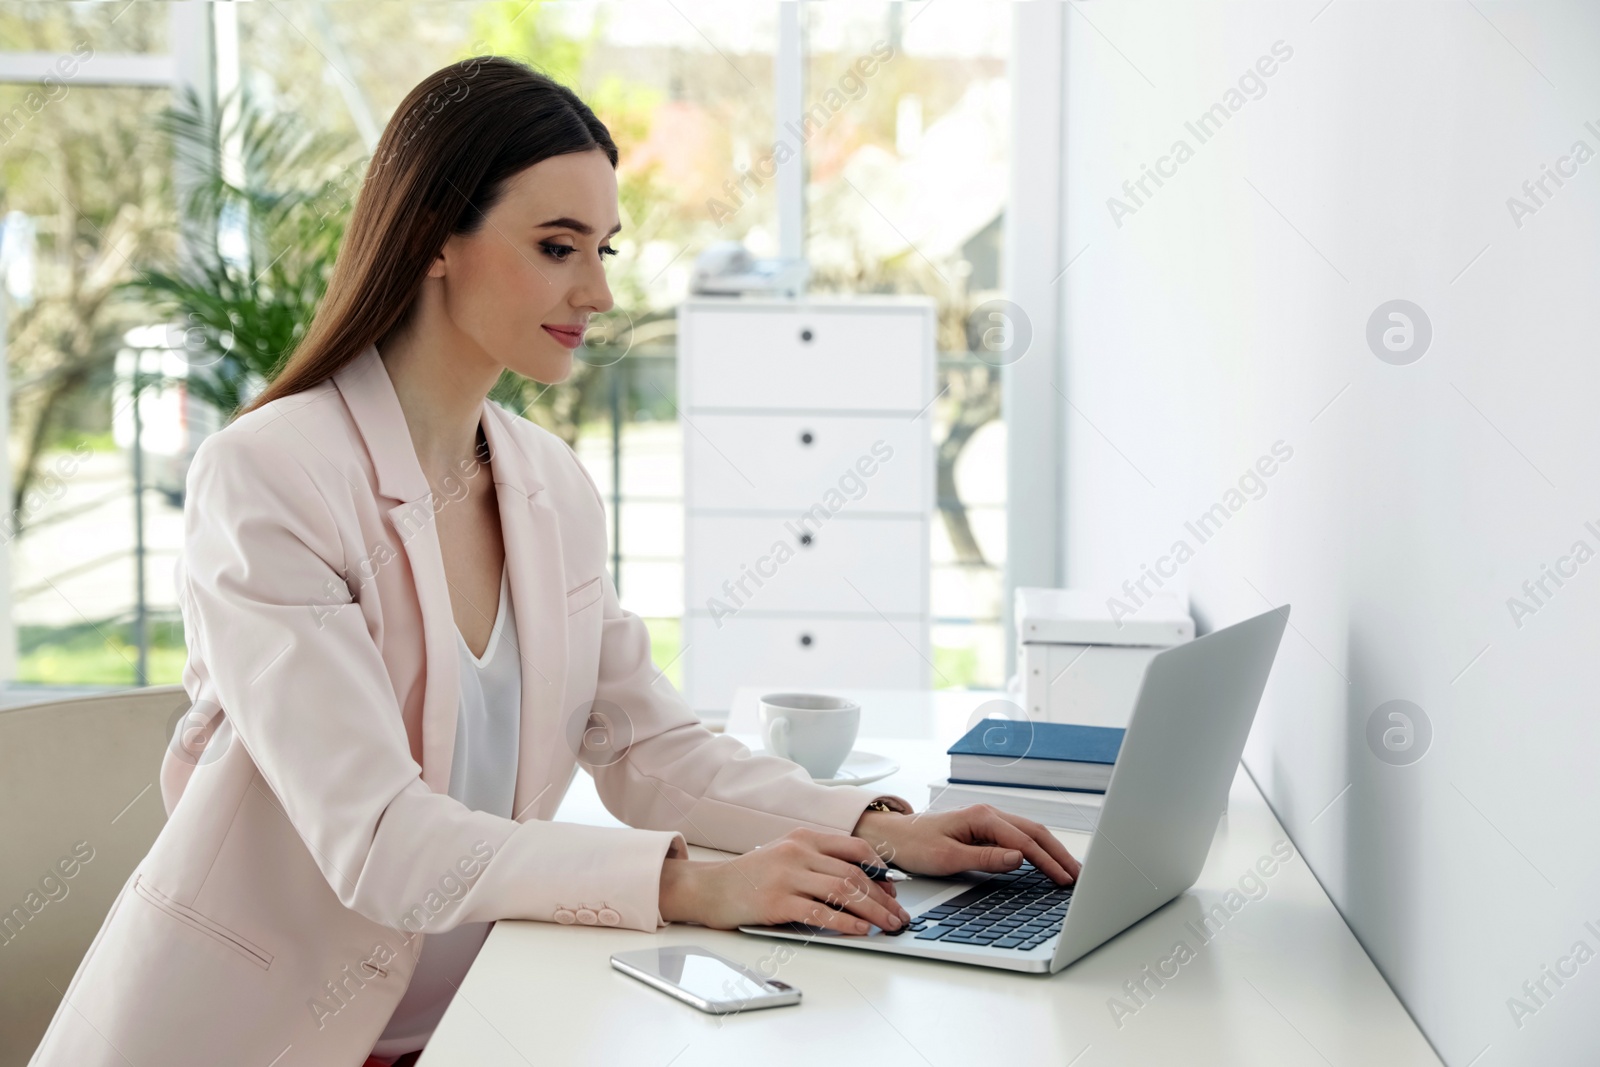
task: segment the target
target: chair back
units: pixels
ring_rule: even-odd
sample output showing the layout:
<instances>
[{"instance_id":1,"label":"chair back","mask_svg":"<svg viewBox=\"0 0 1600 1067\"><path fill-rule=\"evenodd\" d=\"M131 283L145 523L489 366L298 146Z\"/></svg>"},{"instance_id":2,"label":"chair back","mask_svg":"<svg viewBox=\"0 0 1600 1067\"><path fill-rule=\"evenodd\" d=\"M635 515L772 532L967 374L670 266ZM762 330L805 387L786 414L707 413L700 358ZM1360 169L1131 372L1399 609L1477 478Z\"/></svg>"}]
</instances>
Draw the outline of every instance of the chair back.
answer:
<instances>
[{"instance_id":1,"label":"chair back","mask_svg":"<svg viewBox=\"0 0 1600 1067\"><path fill-rule=\"evenodd\" d=\"M170 735L191 703L181 685L167 685L0 709L0 953L0 1067L24 1067L36 1049L66 989L116 897L167 821L158 775Z\"/></svg>"}]
</instances>

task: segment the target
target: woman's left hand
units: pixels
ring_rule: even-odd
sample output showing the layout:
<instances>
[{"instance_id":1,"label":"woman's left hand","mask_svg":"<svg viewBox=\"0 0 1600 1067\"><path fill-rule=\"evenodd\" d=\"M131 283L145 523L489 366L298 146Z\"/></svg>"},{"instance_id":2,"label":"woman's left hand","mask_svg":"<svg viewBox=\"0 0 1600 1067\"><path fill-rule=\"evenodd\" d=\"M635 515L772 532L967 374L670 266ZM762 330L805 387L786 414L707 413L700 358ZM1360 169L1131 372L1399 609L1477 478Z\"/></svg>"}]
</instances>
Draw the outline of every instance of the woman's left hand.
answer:
<instances>
[{"instance_id":1,"label":"woman's left hand","mask_svg":"<svg viewBox=\"0 0 1600 1067\"><path fill-rule=\"evenodd\" d=\"M982 804L950 811L912 814L874 811L863 812L852 833L866 840L885 861L911 873L943 876L969 870L1000 872L1016 869L1025 858L1059 884L1074 884L1082 866L1047 828L1031 820Z\"/></svg>"}]
</instances>

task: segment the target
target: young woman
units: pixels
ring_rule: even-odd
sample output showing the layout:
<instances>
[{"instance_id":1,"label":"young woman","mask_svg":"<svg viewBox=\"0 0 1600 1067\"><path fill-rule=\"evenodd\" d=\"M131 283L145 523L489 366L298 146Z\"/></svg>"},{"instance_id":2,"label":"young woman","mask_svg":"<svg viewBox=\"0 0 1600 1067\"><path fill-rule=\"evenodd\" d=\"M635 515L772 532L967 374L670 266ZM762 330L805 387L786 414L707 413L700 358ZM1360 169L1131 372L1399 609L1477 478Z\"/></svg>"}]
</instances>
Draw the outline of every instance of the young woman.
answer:
<instances>
[{"instance_id":1,"label":"young woman","mask_svg":"<svg viewBox=\"0 0 1600 1067\"><path fill-rule=\"evenodd\" d=\"M189 477L185 553L175 573L189 650L183 681L193 705L161 769L169 821L112 906L37 1054L36 1065L326 1065L408 1062L425 1043L494 922L502 917L656 930L669 921L720 927L799 920L843 931L898 927L906 917L889 883L870 882L854 864L883 857L910 871L1010 870L1025 858L1065 883L1079 865L1043 826L984 807L917 816L905 800L856 787L820 787L792 762L761 756L704 728L651 661L645 624L620 607L608 572L603 502L573 452L558 439L485 399L504 368L546 384L564 380L590 317L613 306L603 266L618 229L617 150L605 127L571 91L513 61L477 57L430 75L402 103L372 158L328 292L305 339L268 390L198 450ZM624 828L551 822L579 764ZM687 841L741 854L722 862L688 860Z\"/></svg>"}]
</instances>

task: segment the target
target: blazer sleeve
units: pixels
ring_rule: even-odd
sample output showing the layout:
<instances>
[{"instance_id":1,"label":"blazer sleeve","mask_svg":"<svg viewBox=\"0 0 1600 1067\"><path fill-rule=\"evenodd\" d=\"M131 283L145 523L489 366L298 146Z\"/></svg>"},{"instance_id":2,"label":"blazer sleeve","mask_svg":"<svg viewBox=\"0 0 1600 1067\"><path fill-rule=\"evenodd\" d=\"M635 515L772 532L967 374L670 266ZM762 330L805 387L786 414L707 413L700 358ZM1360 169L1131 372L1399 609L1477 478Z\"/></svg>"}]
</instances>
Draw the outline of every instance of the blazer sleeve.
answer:
<instances>
[{"instance_id":1,"label":"blazer sleeve","mask_svg":"<svg viewBox=\"0 0 1600 1067\"><path fill-rule=\"evenodd\" d=\"M594 707L610 712L602 726L609 734L608 743L591 746L580 760L593 777L601 800L613 815L630 826L677 832L694 844L731 852L746 852L800 827L850 834L867 804L880 797L907 814L914 809L904 798L858 786L819 786L798 763L772 756L757 756L735 738L708 730L651 659L648 628L636 614L621 608L611 576L603 570L603 629ZM589 481L603 518L603 503L591 478L574 453L572 459Z\"/></svg>"},{"instance_id":2,"label":"blazer sleeve","mask_svg":"<svg viewBox=\"0 0 1600 1067\"><path fill-rule=\"evenodd\" d=\"M600 827L535 820L520 822L477 810L428 788L410 751L398 699L379 649L345 580L347 562L334 513L302 463L266 438L240 428L211 436L198 449L188 476L185 555L179 593L192 653L203 659L205 687L341 903L377 923L424 933L444 932L462 923L506 918L548 920L575 901L604 902L620 914L616 925L653 932L662 925L658 907L661 864L668 853L688 854L681 836L667 828ZM466 891L433 914L442 874L469 883ZM203 672L186 672L186 682L199 680Z\"/></svg>"}]
</instances>

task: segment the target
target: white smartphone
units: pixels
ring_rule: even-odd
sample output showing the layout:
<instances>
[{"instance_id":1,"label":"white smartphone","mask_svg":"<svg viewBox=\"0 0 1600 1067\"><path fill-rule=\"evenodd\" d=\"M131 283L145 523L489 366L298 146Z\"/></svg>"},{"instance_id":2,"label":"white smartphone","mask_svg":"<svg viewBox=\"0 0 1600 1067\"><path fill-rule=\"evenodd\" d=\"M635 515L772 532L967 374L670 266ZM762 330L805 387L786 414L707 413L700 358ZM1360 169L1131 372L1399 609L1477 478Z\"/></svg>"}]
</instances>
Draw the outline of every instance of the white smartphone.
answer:
<instances>
[{"instance_id":1,"label":"white smartphone","mask_svg":"<svg viewBox=\"0 0 1600 1067\"><path fill-rule=\"evenodd\" d=\"M800 1003L801 994L798 989L775 979L768 979L740 964L701 947L692 945L672 945L614 954L609 958L614 968L707 1013L720 1014Z\"/></svg>"}]
</instances>

